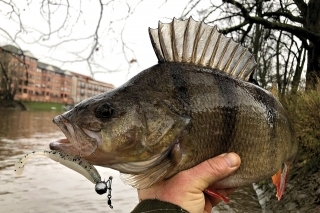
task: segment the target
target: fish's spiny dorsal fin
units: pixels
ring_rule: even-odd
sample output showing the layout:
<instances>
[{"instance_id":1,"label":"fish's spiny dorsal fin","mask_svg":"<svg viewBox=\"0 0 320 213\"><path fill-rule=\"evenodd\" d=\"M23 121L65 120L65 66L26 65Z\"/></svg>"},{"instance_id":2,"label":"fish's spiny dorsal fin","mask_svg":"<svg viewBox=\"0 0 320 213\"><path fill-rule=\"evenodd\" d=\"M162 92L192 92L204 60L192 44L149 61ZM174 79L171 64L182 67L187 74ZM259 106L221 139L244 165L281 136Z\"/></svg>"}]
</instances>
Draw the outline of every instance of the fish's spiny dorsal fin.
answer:
<instances>
[{"instance_id":1,"label":"fish's spiny dorsal fin","mask_svg":"<svg viewBox=\"0 0 320 213\"><path fill-rule=\"evenodd\" d=\"M174 62L187 63L195 65L219 70L238 79L248 81L250 75L255 69L257 65L252 54L248 50L237 43L218 32L216 27L210 26L202 22L195 21L190 17L189 19L182 21L175 19L170 23L165 24L160 22L157 29L153 29L149 28L150 39L159 62L159 63L168 62Z\"/></svg>"}]
</instances>

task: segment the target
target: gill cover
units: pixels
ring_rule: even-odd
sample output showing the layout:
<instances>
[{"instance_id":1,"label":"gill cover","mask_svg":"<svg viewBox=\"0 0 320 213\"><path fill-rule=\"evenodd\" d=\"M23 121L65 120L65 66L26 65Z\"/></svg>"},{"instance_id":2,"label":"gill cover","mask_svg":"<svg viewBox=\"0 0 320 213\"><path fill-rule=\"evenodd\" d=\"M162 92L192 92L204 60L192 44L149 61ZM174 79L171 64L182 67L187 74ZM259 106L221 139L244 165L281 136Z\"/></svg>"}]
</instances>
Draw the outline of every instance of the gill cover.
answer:
<instances>
[{"instance_id":1,"label":"gill cover","mask_svg":"<svg viewBox=\"0 0 320 213\"><path fill-rule=\"evenodd\" d=\"M118 170L122 173L121 178L125 183L136 188L146 188L152 185L158 181L166 177L167 173L169 172L168 167L174 166L168 155L183 133L190 122L190 118L181 116L170 110L165 104L160 102L156 103L143 103L142 105L145 110L143 114L144 116L144 126L146 138L141 141L142 148L137 150L137 161L120 163L112 165L111 167Z\"/></svg>"}]
</instances>

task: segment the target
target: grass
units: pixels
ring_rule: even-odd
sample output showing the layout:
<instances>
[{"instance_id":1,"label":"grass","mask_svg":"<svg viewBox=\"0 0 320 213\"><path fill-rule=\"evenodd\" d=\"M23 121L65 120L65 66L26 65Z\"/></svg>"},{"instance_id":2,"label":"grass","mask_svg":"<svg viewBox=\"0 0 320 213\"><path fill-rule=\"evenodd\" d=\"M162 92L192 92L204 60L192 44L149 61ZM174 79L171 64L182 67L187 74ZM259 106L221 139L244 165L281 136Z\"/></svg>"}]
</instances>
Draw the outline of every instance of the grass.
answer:
<instances>
[{"instance_id":1,"label":"grass","mask_svg":"<svg viewBox=\"0 0 320 213\"><path fill-rule=\"evenodd\" d=\"M298 141L300 149L308 152L312 155L316 155L320 156L320 86L318 86L316 90L309 91L287 96L284 105L288 112L289 117L292 122L295 131L295 135Z\"/></svg>"},{"instance_id":2,"label":"grass","mask_svg":"<svg viewBox=\"0 0 320 213\"><path fill-rule=\"evenodd\" d=\"M63 108L64 105L60 103L56 103L40 102L23 101L22 102L27 109L28 110L54 110L61 111L65 110Z\"/></svg>"}]
</instances>

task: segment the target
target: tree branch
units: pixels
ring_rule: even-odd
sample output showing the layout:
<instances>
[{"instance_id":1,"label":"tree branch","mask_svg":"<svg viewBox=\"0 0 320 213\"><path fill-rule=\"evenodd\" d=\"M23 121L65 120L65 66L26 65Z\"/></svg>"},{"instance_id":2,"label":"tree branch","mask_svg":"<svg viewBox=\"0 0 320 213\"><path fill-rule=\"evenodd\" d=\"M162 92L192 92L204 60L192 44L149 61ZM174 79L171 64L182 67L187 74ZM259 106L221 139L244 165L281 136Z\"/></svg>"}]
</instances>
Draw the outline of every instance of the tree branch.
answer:
<instances>
[{"instance_id":1,"label":"tree branch","mask_svg":"<svg viewBox=\"0 0 320 213\"><path fill-rule=\"evenodd\" d=\"M233 27L228 28L223 30L218 30L221 32L219 33L226 34L227 34L231 32L239 30L246 25L250 23L248 22L250 21L246 20L240 24Z\"/></svg>"},{"instance_id":2,"label":"tree branch","mask_svg":"<svg viewBox=\"0 0 320 213\"><path fill-rule=\"evenodd\" d=\"M299 23L304 24L305 21L306 20L300 17L295 16L290 13L286 12L266 12L262 14L262 18L264 16L270 17L272 16L276 16L278 17L283 16L289 19L294 22L298 22Z\"/></svg>"},{"instance_id":3,"label":"tree branch","mask_svg":"<svg viewBox=\"0 0 320 213\"><path fill-rule=\"evenodd\" d=\"M301 12L301 15L305 17L307 12L307 7L308 7L306 3L302 0L293 0L294 2L297 6Z\"/></svg>"},{"instance_id":4,"label":"tree branch","mask_svg":"<svg viewBox=\"0 0 320 213\"><path fill-rule=\"evenodd\" d=\"M261 24L266 28L272 29L283 30L292 33L293 35L306 37L308 39L315 43L320 41L320 34L315 33L304 28L295 26L293 25L282 23L277 23L268 21L260 17L253 17L249 16L247 17L250 22Z\"/></svg>"},{"instance_id":5,"label":"tree branch","mask_svg":"<svg viewBox=\"0 0 320 213\"><path fill-rule=\"evenodd\" d=\"M234 0L224 0L221 2L228 3L229 3L235 6L239 9L240 9L242 13L245 18L250 15L249 14L249 13L243 5L243 4L238 2Z\"/></svg>"}]
</instances>

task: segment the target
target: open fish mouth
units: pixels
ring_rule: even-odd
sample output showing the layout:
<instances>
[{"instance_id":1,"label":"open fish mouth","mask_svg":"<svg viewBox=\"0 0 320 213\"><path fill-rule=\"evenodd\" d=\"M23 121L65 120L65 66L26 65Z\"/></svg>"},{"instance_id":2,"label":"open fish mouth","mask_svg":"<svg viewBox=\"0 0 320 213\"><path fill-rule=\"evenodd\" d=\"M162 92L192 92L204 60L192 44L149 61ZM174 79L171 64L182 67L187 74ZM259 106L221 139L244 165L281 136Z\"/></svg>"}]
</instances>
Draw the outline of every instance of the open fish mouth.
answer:
<instances>
[{"instance_id":1,"label":"open fish mouth","mask_svg":"<svg viewBox=\"0 0 320 213\"><path fill-rule=\"evenodd\" d=\"M67 138L58 140L54 142L50 143L50 150L57 150L62 151L69 154L83 156L83 157L91 155L98 147L98 145L102 143L102 139L101 135L100 130L92 130L85 128L79 126L72 123L66 118L62 115L54 117L53 122L58 125L58 126Z\"/></svg>"}]
</instances>

